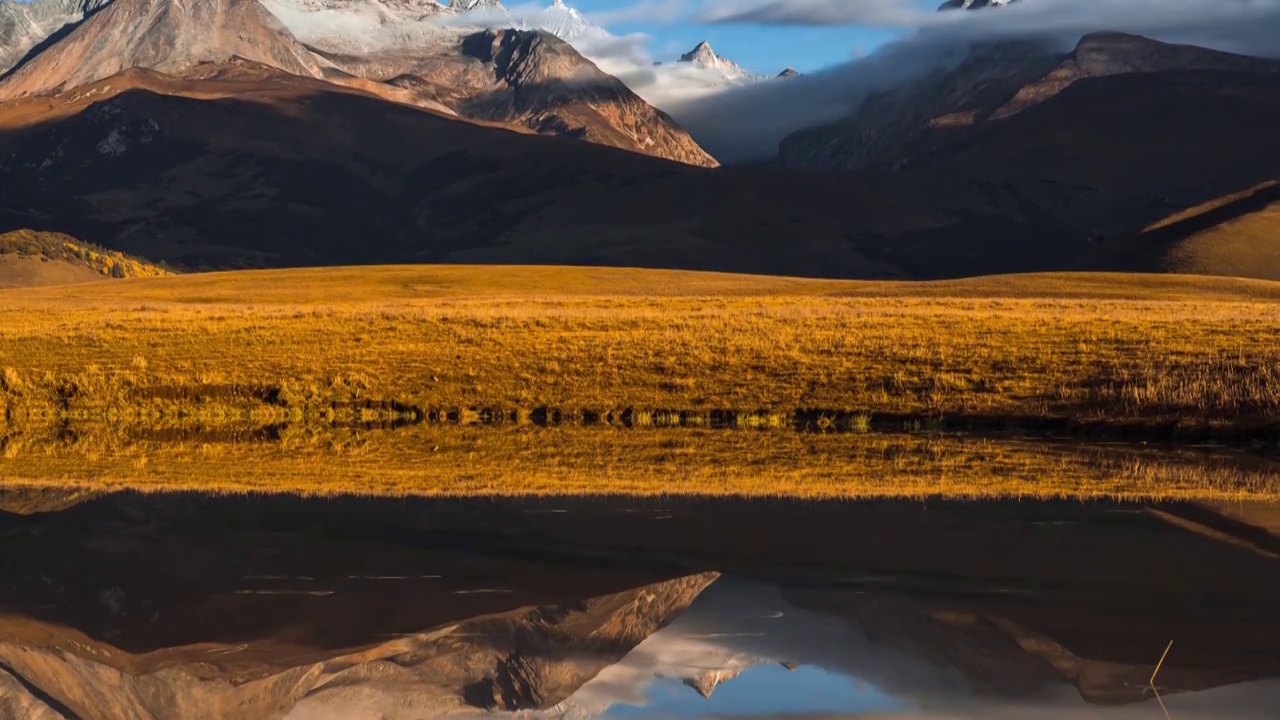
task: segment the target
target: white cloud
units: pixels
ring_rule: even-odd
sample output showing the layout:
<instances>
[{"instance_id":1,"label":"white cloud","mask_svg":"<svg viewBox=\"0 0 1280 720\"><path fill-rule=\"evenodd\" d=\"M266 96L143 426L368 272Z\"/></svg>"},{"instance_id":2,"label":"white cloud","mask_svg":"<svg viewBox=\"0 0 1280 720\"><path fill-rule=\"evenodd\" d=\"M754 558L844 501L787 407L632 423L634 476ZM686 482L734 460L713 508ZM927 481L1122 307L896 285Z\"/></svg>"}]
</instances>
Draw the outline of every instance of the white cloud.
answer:
<instances>
[{"instance_id":1,"label":"white cloud","mask_svg":"<svg viewBox=\"0 0 1280 720\"><path fill-rule=\"evenodd\" d=\"M974 40L1047 35L1078 36L1097 31L1118 31L1192 42L1259 54L1280 54L1280 0L1218 0L1209 4L1201 0L1024 0L1000 8L971 12L936 12L926 5L900 0L709 0L698 17L706 22L800 25L840 25L917 30L926 35Z\"/></svg>"}]
</instances>

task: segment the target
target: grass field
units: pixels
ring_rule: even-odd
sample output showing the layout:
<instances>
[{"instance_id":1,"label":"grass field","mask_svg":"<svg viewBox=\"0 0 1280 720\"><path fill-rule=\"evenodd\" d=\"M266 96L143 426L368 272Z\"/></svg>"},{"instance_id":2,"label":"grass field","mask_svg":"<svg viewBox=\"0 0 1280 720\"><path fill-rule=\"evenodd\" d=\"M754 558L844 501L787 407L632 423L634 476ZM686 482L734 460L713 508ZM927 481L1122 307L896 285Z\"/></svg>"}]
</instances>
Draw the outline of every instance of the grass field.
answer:
<instances>
[{"instance_id":1,"label":"grass field","mask_svg":"<svg viewBox=\"0 0 1280 720\"><path fill-rule=\"evenodd\" d=\"M783 417L802 409L942 417L962 425L965 418L1062 419L1136 425L1176 424L1264 434L1280 420L1280 283L1166 276L1044 275L929 283L840 282L638 270L474 267L386 267L226 273L131 280L91 285L0 291L0 395L9 422L48 415L158 417L169 415L311 417L343 408L527 411L555 407L570 415L616 411L748 411Z\"/></svg>"},{"instance_id":2,"label":"grass field","mask_svg":"<svg viewBox=\"0 0 1280 720\"><path fill-rule=\"evenodd\" d=\"M1023 434L1065 421L1152 438L1204 437L1273 447L1280 421L1280 284L1194 277L1094 275L1015 276L932 283L869 283L613 269L462 267L387 267L220 273L0 292L0 474L8 487L115 488L416 494L588 493L794 495L806 497L922 496L1277 497L1273 470L1069 451L909 435L891 439L866 430L1002 428ZM791 431L802 420L855 433L824 435Z\"/></svg>"}]
</instances>

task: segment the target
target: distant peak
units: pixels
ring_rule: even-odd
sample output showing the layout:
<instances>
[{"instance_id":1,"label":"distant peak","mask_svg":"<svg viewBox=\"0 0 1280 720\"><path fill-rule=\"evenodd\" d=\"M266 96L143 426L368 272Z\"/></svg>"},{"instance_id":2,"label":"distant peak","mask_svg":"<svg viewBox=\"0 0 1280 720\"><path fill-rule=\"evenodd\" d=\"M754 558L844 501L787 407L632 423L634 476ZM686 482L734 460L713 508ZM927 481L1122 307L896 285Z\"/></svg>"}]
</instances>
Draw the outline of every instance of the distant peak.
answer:
<instances>
[{"instance_id":1,"label":"distant peak","mask_svg":"<svg viewBox=\"0 0 1280 720\"><path fill-rule=\"evenodd\" d=\"M777 77L782 78L801 76L801 73L790 67L785 68Z\"/></svg>"},{"instance_id":2,"label":"distant peak","mask_svg":"<svg viewBox=\"0 0 1280 720\"><path fill-rule=\"evenodd\" d=\"M695 62L705 64L713 64L720 59L707 40L703 40L689 52L681 56L680 62Z\"/></svg>"}]
</instances>

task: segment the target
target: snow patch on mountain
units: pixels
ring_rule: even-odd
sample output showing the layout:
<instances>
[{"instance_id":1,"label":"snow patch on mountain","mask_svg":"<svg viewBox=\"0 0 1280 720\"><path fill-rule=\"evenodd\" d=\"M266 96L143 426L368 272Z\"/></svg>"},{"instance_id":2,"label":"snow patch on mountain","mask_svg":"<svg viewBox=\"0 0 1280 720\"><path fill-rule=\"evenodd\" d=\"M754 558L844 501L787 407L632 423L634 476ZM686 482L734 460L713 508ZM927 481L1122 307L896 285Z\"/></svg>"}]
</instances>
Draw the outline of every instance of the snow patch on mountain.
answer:
<instances>
[{"instance_id":1,"label":"snow patch on mountain","mask_svg":"<svg viewBox=\"0 0 1280 720\"><path fill-rule=\"evenodd\" d=\"M563 0L553 0L552 4L544 10L537 20L540 27L571 44L601 40L613 37L607 30L593 23L578 11L564 3Z\"/></svg>"},{"instance_id":2,"label":"snow patch on mountain","mask_svg":"<svg viewBox=\"0 0 1280 720\"><path fill-rule=\"evenodd\" d=\"M759 81L766 78L748 72L736 63L716 53L709 43L704 40L693 49L679 58L679 63L686 63L698 68L709 71L715 75L721 84L738 85Z\"/></svg>"}]
</instances>

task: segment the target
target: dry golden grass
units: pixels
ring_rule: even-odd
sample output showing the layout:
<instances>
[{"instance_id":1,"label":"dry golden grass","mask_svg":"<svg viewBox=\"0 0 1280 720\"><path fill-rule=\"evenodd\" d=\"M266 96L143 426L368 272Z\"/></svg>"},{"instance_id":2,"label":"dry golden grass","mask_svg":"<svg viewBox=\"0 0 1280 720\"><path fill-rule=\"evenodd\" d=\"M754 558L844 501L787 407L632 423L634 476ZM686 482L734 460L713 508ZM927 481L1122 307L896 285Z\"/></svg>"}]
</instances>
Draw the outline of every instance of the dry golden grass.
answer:
<instances>
[{"instance_id":1,"label":"dry golden grass","mask_svg":"<svg viewBox=\"0 0 1280 720\"><path fill-rule=\"evenodd\" d=\"M262 420L330 418L335 410L392 411L396 408L530 411L541 406L581 412L731 409L786 415L805 408L945 417L961 426L966 417L1069 418L1119 423L1167 422L1232 429L1273 427L1280 416L1280 283L1171 276L1035 275L933 283L869 283L636 270L517 267L382 267L226 273L122 281L88 286L0 291L0 400L11 423L47 416L159 418L177 414L217 421L255 414Z\"/></svg>"},{"instance_id":2,"label":"dry golden grass","mask_svg":"<svg viewBox=\"0 0 1280 720\"><path fill-rule=\"evenodd\" d=\"M134 426L77 423L16 431L0 437L0 476L7 491L52 490L76 494L119 491L447 496L598 495L787 497L821 499L905 498L1049 498L1222 501L1273 500L1280 496L1280 468L1274 461L1224 454L1142 448L904 434L882 435L656 428L419 425L390 429L282 427L267 433L246 424L241 432L172 427L160 431Z\"/></svg>"},{"instance_id":3,"label":"dry golden grass","mask_svg":"<svg viewBox=\"0 0 1280 720\"><path fill-rule=\"evenodd\" d=\"M1246 274L1276 277L1280 272L1280 203L1273 203L1257 211L1245 214L1187 238L1170 250L1168 264L1172 267L1182 268L1191 271L1218 274Z\"/></svg>"}]
</instances>

